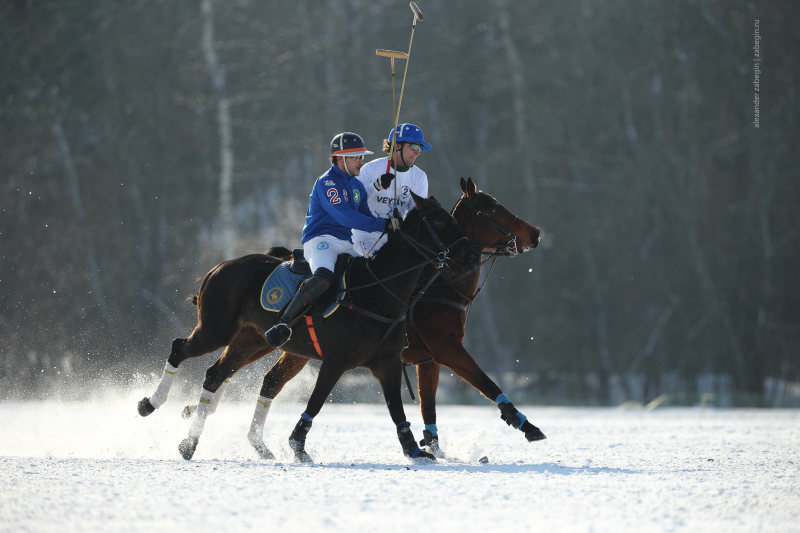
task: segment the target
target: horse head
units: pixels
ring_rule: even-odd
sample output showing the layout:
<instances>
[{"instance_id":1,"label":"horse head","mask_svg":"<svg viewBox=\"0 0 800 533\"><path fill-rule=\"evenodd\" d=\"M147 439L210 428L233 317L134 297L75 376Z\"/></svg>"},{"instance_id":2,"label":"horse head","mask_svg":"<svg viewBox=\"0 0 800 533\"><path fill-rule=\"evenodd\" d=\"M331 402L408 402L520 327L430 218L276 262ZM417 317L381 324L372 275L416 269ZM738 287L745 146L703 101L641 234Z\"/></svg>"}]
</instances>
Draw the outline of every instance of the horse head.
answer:
<instances>
[{"instance_id":1,"label":"horse head","mask_svg":"<svg viewBox=\"0 0 800 533\"><path fill-rule=\"evenodd\" d=\"M538 246L540 238L540 230L512 213L489 194L478 190L471 177L466 181L461 177L460 184L463 194L452 211L453 215L471 243L486 252L498 255L518 255Z\"/></svg>"}]
</instances>

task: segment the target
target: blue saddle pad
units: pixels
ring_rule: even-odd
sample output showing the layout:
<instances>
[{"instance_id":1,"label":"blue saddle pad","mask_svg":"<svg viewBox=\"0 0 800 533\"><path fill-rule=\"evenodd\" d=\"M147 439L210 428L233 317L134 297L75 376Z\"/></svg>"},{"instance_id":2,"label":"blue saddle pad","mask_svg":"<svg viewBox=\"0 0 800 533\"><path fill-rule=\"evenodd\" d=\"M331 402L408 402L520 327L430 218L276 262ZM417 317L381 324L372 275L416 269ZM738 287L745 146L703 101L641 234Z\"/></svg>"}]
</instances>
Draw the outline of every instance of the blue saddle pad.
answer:
<instances>
[{"instance_id":1,"label":"blue saddle pad","mask_svg":"<svg viewBox=\"0 0 800 533\"><path fill-rule=\"evenodd\" d=\"M292 272L289 268L292 262L282 262L266 279L261 289L260 300L262 308L268 311L279 312L289 302L296 292L301 282L309 276ZM325 306L320 314L324 317L330 316L340 305L340 299L336 298ZM344 294L346 286L344 275L339 278L339 289L336 294ZM314 305L314 312L318 307ZM322 300L318 304L323 304Z\"/></svg>"}]
</instances>

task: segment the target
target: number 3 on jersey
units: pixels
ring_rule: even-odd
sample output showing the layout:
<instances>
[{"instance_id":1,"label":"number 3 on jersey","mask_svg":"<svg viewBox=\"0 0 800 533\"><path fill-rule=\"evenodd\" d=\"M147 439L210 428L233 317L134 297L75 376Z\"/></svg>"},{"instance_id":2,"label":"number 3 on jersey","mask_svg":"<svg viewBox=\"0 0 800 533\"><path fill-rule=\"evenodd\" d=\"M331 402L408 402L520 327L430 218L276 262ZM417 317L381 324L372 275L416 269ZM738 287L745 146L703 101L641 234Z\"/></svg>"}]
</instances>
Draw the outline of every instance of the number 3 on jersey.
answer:
<instances>
[{"instance_id":1,"label":"number 3 on jersey","mask_svg":"<svg viewBox=\"0 0 800 533\"><path fill-rule=\"evenodd\" d=\"M337 189L333 188L331 188L327 190L326 194L329 199L330 203L334 205L338 204L342 201L339 197Z\"/></svg>"}]
</instances>

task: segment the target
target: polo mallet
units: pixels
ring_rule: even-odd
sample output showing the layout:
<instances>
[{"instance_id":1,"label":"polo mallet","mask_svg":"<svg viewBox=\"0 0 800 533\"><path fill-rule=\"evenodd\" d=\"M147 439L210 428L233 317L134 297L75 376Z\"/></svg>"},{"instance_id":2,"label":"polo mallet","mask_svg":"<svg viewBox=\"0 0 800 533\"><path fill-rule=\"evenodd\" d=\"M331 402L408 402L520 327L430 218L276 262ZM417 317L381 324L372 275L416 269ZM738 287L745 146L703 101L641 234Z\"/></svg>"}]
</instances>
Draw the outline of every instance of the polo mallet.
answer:
<instances>
[{"instance_id":1,"label":"polo mallet","mask_svg":"<svg viewBox=\"0 0 800 533\"><path fill-rule=\"evenodd\" d=\"M391 118L394 120L396 110L395 105L396 105L395 82L395 59L401 59L408 60L408 53L381 49L376 49L376 55L390 58L392 81L392 113Z\"/></svg>"},{"instance_id":2,"label":"polo mallet","mask_svg":"<svg viewBox=\"0 0 800 533\"><path fill-rule=\"evenodd\" d=\"M394 119L394 127L392 131L390 149L387 164L386 173L390 172L396 144L396 131L399 120L399 116L402 103L408 66L410 61L410 56L413 43L413 39L417 21L423 21L424 17L415 1L410 1L409 6L413 13L413 18L410 38L408 52L405 56L406 61L399 99ZM395 178L394 183L394 205L397 206L397 182Z\"/></svg>"}]
</instances>

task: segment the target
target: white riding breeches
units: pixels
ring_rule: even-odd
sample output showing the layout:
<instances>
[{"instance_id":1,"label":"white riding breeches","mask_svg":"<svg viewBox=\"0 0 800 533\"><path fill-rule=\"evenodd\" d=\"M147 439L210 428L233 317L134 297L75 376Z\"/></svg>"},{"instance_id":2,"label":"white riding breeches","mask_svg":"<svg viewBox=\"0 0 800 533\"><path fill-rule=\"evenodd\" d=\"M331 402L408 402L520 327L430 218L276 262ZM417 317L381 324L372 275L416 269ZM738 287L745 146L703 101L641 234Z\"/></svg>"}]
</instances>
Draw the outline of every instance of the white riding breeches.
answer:
<instances>
[{"instance_id":1,"label":"white riding breeches","mask_svg":"<svg viewBox=\"0 0 800 533\"><path fill-rule=\"evenodd\" d=\"M320 235L309 240L303 244L304 251L304 255L310 266L312 274L319 268L325 268L334 273L337 258L339 254L346 253L352 255L356 255L353 244L349 241L338 239L329 235Z\"/></svg>"}]
</instances>

